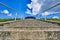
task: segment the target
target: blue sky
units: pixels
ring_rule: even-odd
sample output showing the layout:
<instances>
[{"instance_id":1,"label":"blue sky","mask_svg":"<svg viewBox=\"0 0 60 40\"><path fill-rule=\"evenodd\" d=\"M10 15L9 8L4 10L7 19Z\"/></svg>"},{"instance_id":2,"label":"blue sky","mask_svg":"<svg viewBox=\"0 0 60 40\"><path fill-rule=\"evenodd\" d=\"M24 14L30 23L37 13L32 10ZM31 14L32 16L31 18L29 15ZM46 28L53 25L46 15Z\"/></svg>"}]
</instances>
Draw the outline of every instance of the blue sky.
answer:
<instances>
[{"instance_id":1,"label":"blue sky","mask_svg":"<svg viewBox=\"0 0 60 40\"><path fill-rule=\"evenodd\" d=\"M48 18L52 18L57 17L55 18L60 18L60 5L52 9L45 12L47 14L44 15L44 13L42 13L43 11L51 7L51 6L55 6L53 5L60 3L60 0L0 0L0 2L1 2L14 9L18 11L19 13L17 15L18 18L25 18L27 16L35 16L37 18L45 18L43 17L46 16ZM12 10L8 8L7 8L4 6L0 4L0 18L12 18L16 17L16 12L15 12Z\"/></svg>"}]
</instances>

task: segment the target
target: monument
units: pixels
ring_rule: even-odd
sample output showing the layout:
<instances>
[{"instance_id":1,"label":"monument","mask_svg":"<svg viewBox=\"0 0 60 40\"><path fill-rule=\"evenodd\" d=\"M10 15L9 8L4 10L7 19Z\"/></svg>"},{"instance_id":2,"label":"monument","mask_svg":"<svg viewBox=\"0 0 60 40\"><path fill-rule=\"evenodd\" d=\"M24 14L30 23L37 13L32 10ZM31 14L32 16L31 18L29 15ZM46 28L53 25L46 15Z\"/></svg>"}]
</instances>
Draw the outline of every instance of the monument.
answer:
<instances>
[{"instance_id":1,"label":"monument","mask_svg":"<svg viewBox=\"0 0 60 40\"><path fill-rule=\"evenodd\" d=\"M24 18L27 19L31 20L36 19L34 16L28 16Z\"/></svg>"}]
</instances>

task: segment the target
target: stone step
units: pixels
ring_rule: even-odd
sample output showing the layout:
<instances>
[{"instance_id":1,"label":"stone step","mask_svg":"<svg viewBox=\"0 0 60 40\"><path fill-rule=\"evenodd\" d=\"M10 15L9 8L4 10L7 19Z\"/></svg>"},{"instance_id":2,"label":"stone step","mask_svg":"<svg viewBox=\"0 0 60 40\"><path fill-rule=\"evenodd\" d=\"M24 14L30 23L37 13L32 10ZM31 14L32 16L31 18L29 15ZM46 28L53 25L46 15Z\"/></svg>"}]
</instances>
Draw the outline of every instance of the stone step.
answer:
<instances>
[{"instance_id":1,"label":"stone step","mask_svg":"<svg viewBox=\"0 0 60 40\"><path fill-rule=\"evenodd\" d=\"M59 25L50 23L37 20L19 20L21 21L17 21L9 24L5 24L4 26L17 27L60 27Z\"/></svg>"}]
</instances>

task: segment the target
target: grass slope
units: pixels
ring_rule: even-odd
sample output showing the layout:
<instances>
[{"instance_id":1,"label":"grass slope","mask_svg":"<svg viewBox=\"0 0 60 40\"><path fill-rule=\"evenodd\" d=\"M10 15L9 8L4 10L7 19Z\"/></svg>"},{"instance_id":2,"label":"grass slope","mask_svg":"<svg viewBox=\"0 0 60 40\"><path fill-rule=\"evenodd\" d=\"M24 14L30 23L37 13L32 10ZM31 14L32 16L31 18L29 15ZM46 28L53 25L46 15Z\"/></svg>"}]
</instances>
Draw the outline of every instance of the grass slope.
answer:
<instances>
[{"instance_id":1,"label":"grass slope","mask_svg":"<svg viewBox=\"0 0 60 40\"><path fill-rule=\"evenodd\" d=\"M60 17L59 19L55 18L47 18L45 19L50 21L53 22L60 22ZM41 20L45 20L44 18L40 18L42 19L38 19Z\"/></svg>"},{"instance_id":2,"label":"grass slope","mask_svg":"<svg viewBox=\"0 0 60 40\"><path fill-rule=\"evenodd\" d=\"M16 19L12 18L14 19L10 18L3 18L5 19L0 19L0 22L12 21ZM17 18L17 20L20 20L20 18Z\"/></svg>"}]
</instances>

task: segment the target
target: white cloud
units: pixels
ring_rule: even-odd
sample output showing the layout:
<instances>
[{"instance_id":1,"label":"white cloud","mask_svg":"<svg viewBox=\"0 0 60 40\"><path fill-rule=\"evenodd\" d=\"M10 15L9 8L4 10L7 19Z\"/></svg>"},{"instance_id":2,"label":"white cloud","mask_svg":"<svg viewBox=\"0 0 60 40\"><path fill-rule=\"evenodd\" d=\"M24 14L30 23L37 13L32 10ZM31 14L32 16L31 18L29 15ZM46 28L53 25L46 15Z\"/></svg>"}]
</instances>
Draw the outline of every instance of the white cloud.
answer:
<instances>
[{"instance_id":1,"label":"white cloud","mask_svg":"<svg viewBox=\"0 0 60 40\"><path fill-rule=\"evenodd\" d=\"M26 12L27 14L31 14L31 12L28 8Z\"/></svg>"},{"instance_id":2,"label":"white cloud","mask_svg":"<svg viewBox=\"0 0 60 40\"><path fill-rule=\"evenodd\" d=\"M37 2L39 1L37 0L31 0L31 1L36 3Z\"/></svg>"},{"instance_id":3,"label":"white cloud","mask_svg":"<svg viewBox=\"0 0 60 40\"><path fill-rule=\"evenodd\" d=\"M34 8L32 10L32 14L35 15L37 15L41 9L42 4L35 3L37 4L34 4L32 8Z\"/></svg>"},{"instance_id":4,"label":"white cloud","mask_svg":"<svg viewBox=\"0 0 60 40\"><path fill-rule=\"evenodd\" d=\"M8 10L4 10L2 11L1 12L1 13L6 14L10 13L9 12Z\"/></svg>"},{"instance_id":5,"label":"white cloud","mask_svg":"<svg viewBox=\"0 0 60 40\"><path fill-rule=\"evenodd\" d=\"M45 12L41 14L43 15L41 16L47 16L53 13L48 12Z\"/></svg>"},{"instance_id":6,"label":"white cloud","mask_svg":"<svg viewBox=\"0 0 60 40\"><path fill-rule=\"evenodd\" d=\"M43 15L41 16L47 16L53 14L60 13L60 12L45 12L41 14Z\"/></svg>"},{"instance_id":7,"label":"white cloud","mask_svg":"<svg viewBox=\"0 0 60 40\"><path fill-rule=\"evenodd\" d=\"M51 18L58 18L56 19L60 18L58 16L55 16Z\"/></svg>"},{"instance_id":8,"label":"white cloud","mask_svg":"<svg viewBox=\"0 0 60 40\"><path fill-rule=\"evenodd\" d=\"M40 14L38 13L43 11L43 7L45 11L46 7L49 8L51 5L52 7L54 3L55 4L59 2L60 1L54 0L31 0L31 3L26 5L29 7L27 8L32 9L32 13L31 12L31 10L30 10L28 14L31 14L35 15ZM54 14L56 13L49 12L45 14L44 13L42 14L43 16L46 15L46 16L49 15ZM47 4L51 2L52 2L52 4ZM53 2L54 1L56 2ZM49 6L48 7L48 5L49 5ZM41 11L41 9L42 9L42 10ZM54 9L53 10L54 12Z\"/></svg>"},{"instance_id":9,"label":"white cloud","mask_svg":"<svg viewBox=\"0 0 60 40\"><path fill-rule=\"evenodd\" d=\"M27 4L28 8L31 9L32 9L32 14L35 15L37 15L41 9L42 5L42 3L39 3L38 0L30 0L33 1L29 4ZM30 14L31 12L31 10L30 10L28 14Z\"/></svg>"},{"instance_id":10,"label":"white cloud","mask_svg":"<svg viewBox=\"0 0 60 40\"><path fill-rule=\"evenodd\" d=\"M0 12L3 14L6 14L8 16L12 16L11 12L10 14L8 10L4 10Z\"/></svg>"},{"instance_id":11,"label":"white cloud","mask_svg":"<svg viewBox=\"0 0 60 40\"><path fill-rule=\"evenodd\" d=\"M27 4L28 8L30 8L31 10L32 6L31 4Z\"/></svg>"},{"instance_id":12,"label":"white cloud","mask_svg":"<svg viewBox=\"0 0 60 40\"><path fill-rule=\"evenodd\" d=\"M6 14L9 16L12 16L11 12L10 14Z\"/></svg>"}]
</instances>

